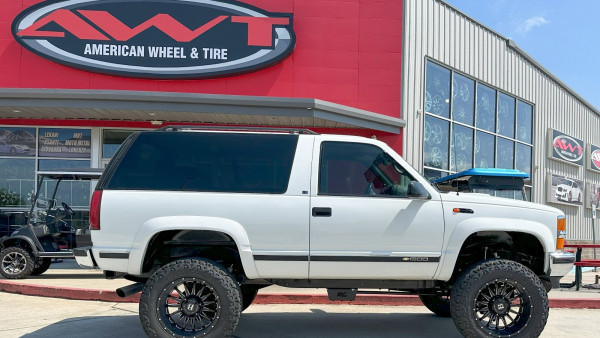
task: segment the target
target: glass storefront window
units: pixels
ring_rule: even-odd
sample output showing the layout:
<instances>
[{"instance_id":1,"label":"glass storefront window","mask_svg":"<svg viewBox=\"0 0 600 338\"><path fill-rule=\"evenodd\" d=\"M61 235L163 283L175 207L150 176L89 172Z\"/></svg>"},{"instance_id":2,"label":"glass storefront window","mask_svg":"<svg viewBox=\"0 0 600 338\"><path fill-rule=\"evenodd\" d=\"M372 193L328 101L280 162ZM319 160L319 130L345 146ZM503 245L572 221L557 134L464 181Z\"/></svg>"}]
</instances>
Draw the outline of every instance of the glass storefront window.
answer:
<instances>
[{"instance_id":1,"label":"glass storefront window","mask_svg":"<svg viewBox=\"0 0 600 338\"><path fill-rule=\"evenodd\" d=\"M135 131L129 130L104 130L102 136L102 158L111 158L115 154L119 147L125 140L125 139Z\"/></svg>"},{"instance_id":2,"label":"glass storefront window","mask_svg":"<svg viewBox=\"0 0 600 338\"><path fill-rule=\"evenodd\" d=\"M42 171L43 170L56 170L75 169L90 168L90 160L59 160L47 159L43 159L38 161L38 170Z\"/></svg>"},{"instance_id":3,"label":"glass storefront window","mask_svg":"<svg viewBox=\"0 0 600 338\"><path fill-rule=\"evenodd\" d=\"M435 168L448 170L449 126L449 122L429 115L425 117L424 144L424 162L426 166Z\"/></svg>"},{"instance_id":4,"label":"glass storefront window","mask_svg":"<svg viewBox=\"0 0 600 338\"><path fill-rule=\"evenodd\" d=\"M444 172L430 169L425 169L424 172L424 177L431 181L432 180L447 176L449 174Z\"/></svg>"},{"instance_id":5,"label":"glass storefront window","mask_svg":"<svg viewBox=\"0 0 600 338\"><path fill-rule=\"evenodd\" d=\"M442 67L430 62L427 63L426 77L425 112L448 118L450 115L450 71Z\"/></svg>"},{"instance_id":6,"label":"glass storefront window","mask_svg":"<svg viewBox=\"0 0 600 338\"><path fill-rule=\"evenodd\" d=\"M517 106L517 134L516 136L517 140L521 141L532 144L532 106L523 102L518 101Z\"/></svg>"},{"instance_id":7,"label":"glass storefront window","mask_svg":"<svg viewBox=\"0 0 600 338\"><path fill-rule=\"evenodd\" d=\"M481 131L477 131L476 135L475 144L475 168L491 168L495 167L494 155L495 151L495 137L492 135Z\"/></svg>"},{"instance_id":8,"label":"glass storefront window","mask_svg":"<svg viewBox=\"0 0 600 338\"><path fill-rule=\"evenodd\" d=\"M0 207L29 207L31 194L34 193L35 183L34 179L35 175L35 160L31 159L0 159Z\"/></svg>"},{"instance_id":9,"label":"glass storefront window","mask_svg":"<svg viewBox=\"0 0 600 338\"><path fill-rule=\"evenodd\" d=\"M495 115L496 107L496 92L495 90L481 84L477 84L477 100L476 123L476 127L482 129L492 132L495 132L496 114Z\"/></svg>"},{"instance_id":10,"label":"glass storefront window","mask_svg":"<svg viewBox=\"0 0 600 338\"><path fill-rule=\"evenodd\" d=\"M512 138L514 137L515 113L515 99L505 94L500 93L498 103L498 115L497 122L498 128L497 132L501 135Z\"/></svg>"},{"instance_id":11,"label":"glass storefront window","mask_svg":"<svg viewBox=\"0 0 600 338\"><path fill-rule=\"evenodd\" d=\"M473 167L473 129L455 124L453 126L452 138L451 142L453 146L453 151L450 160L452 165L450 170L460 172L469 169Z\"/></svg>"},{"instance_id":12,"label":"glass storefront window","mask_svg":"<svg viewBox=\"0 0 600 338\"><path fill-rule=\"evenodd\" d=\"M496 166L498 168L510 169L514 169L514 141L512 141L499 137L497 143L498 141L497 147L498 147L497 151L497 155Z\"/></svg>"},{"instance_id":13,"label":"glass storefront window","mask_svg":"<svg viewBox=\"0 0 600 338\"><path fill-rule=\"evenodd\" d=\"M523 172L529 173L531 177L532 172L531 168L532 164L532 147L521 143L516 143L516 169L517 169ZM530 179L526 180L527 185Z\"/></svg>"},{"instance_id":14,"label":"glass storefront window","mask_svg":"<svg viewBox=\"0 0 600 338\"><path fill-rule=\"evenodd\" d=\"M455 73L453 83L453 89L452 112L453 120L459 122L471 125L472 126L474 122L474 81L468 78Z\"/></svg>"}]
</instances>

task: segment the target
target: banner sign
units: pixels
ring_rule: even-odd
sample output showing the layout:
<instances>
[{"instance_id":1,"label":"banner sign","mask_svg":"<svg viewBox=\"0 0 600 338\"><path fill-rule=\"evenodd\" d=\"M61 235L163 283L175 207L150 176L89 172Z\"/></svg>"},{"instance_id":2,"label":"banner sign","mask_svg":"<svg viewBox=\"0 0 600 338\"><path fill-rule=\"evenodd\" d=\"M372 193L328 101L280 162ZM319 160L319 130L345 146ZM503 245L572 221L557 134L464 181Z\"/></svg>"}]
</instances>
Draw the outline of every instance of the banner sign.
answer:
<instances>
[{"instance_id":1,"label":"banner sign","mask_svg":"<svg viewBox=\"0 0 600 338\"><path fill-rule=\"evenodd\" d=\"M548 144L549 148L548 150L549 158L581 166L584 164L584 145L583 141L552 129L548 129Z\"/></svg>"},{"instance_id":2,"label":"banner sign","mask_svg":"<svg viewBox=\"0 0 600 338\"><path fill-rule=\"evenodd\" d=\"M587 169L600 172L600 147L595 146L590 144L588 144L587 149L588 158L587 163Z\"/></svg>"},{"instance_id":3,"label":"banner sign","mask_svg":"<svg viewBox=\"0 0 600 338\"><path fill-rule=\"evenodd\" d=\"M0 156L34 157L36 153L36 132L35 128L17 127L0 127Z\"/></svg>"},{"instance_id":4,"label":"banner sign","mask_svg":"<svg viewBox=\"0 0 600 338\"><path fill-rule=\"evenodd\" d=\"M91 158L91 129L74 129L52 128L39 128L39 157L46 157L69 158Z\"/></svg>"},{"instance_id":5,"label":"banner sign","mask_svg":"<svg viewBox=\"0 0 600 338\"><path fill-rule=\"evenodd\" d=\"M583 181L556 174L548 173L547 182L548 182L547 189L547 202L577 206L583 205L584 201L585 186Z\"/></svg>"},{"instance_id":6,"label":"banner sign","mask_svg":"<svg viewBox=\"0 0 600 338\"><path fill-rule=\"evenodd\" d=\"M237 75L258 70L274 65L289 56L295 45L295 35L293 30L292 13L272 13L238 1L190 0L156 0L152 1L132 0L69 0L59 2L45 1L26 9L12 23L12 35L21 45L40 56L71 67L107 74L141 78L206 78Z\"/></svg>"}]
</instances>

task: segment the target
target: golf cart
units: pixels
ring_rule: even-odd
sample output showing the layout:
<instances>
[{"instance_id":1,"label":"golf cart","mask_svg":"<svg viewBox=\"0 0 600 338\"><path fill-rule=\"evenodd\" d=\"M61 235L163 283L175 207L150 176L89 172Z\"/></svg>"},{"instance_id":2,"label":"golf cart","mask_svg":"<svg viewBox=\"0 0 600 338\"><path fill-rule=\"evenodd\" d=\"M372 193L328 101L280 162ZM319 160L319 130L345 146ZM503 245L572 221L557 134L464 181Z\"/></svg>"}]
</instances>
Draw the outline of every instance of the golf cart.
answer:
<instances>
[{"instance_id":1,"label":"golf cart","mask_svg":"<svg viewBox=\"0 0 600 338\"><path fill-rule=\"evenodd\" d=\"M441 191L450 192L450 191L461 192L482 193L494 196L522 200L526 201L527 197L524 188L524 181L530 177L529 174L513 169L485 168L473 168L461 172L436 179L432 181Z\"/></svg>"},{"instance_id":2,"label":"golf cart","mask_svg":"<svg viewBox=\"0 0 600 338\"><path fill-rule=\"evenodd\" d=\"M0 238L0 274L6 278L15 279L44 273L50 266L53 259L74 258L73 249L79 246L91 246L91 241L88 220L78 220L74 216L77 212L66 203L72 201L85 208L89 205L90 181L99 179L102 169L78 169L69 171L38 171L38 182L36 194L32 196L31 207L27 217L26 225L7 236ZM79 192L78 196L73 191Z\"/></svg>"}]
</instances>

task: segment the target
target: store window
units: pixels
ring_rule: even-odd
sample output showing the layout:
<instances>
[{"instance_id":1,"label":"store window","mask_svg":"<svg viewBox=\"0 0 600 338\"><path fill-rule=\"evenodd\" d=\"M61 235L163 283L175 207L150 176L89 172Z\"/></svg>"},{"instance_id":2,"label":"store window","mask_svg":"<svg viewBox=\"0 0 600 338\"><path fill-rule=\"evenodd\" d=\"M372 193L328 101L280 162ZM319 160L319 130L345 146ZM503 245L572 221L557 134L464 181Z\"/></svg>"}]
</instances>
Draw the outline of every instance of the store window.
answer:
<instances>
[{"instance_id":1,"label":"store window","mask_svg":"<svg viewBox=\"0 0 600 338\"><path fill-rule=\"evenodd\" d=\"M136 131L130 130L103 130L102 135L102 158L106 159L110 159L116 152L120 146L125 140L128 137Z\"/></svg>"},{"instance_id":2,"label":"store window","mask_svg":"<svg viewBox=\"0 0 600 338\"><path fill-rule=\"evenodd\" d=\"M426 66L424 141L424 149L423 160L425 177L433 179L472 168L499 168L516 169L531 174L533 146L533 107L520 99L431 61L427 61ZM526 182L526 195L531 196L531 180Z\"/></svg>"}]
</instances>

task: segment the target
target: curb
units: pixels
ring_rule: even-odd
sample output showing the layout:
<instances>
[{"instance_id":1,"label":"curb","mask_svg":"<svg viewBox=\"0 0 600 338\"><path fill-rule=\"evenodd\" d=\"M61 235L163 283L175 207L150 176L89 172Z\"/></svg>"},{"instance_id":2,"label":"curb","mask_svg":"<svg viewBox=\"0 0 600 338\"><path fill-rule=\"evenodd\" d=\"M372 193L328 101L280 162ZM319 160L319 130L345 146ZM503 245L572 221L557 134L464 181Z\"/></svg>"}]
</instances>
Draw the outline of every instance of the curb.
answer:
<instances>
[{"instance_id":1,"label":"curb","mask_svg":"<svg viewBox=\"0 0 600 338\"><path fill-rule=\"evenodd\" d=\"M423 306L417 295L357 295L355 301L330 301L327 295L303 294L282 294L269 293L265 294L258 294L253 303L254 304L329 304L352 305L375 305L398 306ZM122 303L139 303L140 293L128 297L122 298L117 295L115 291L99 290L95 289L63 288L48 286L22 284L12 281L0 280L0 292L4 292L35 296L80 300L87 300ZM600 298L596 299L576 298L549 298L549 304L550 308L593 309L600 309Z\"/></svg>"}]
</instances>

